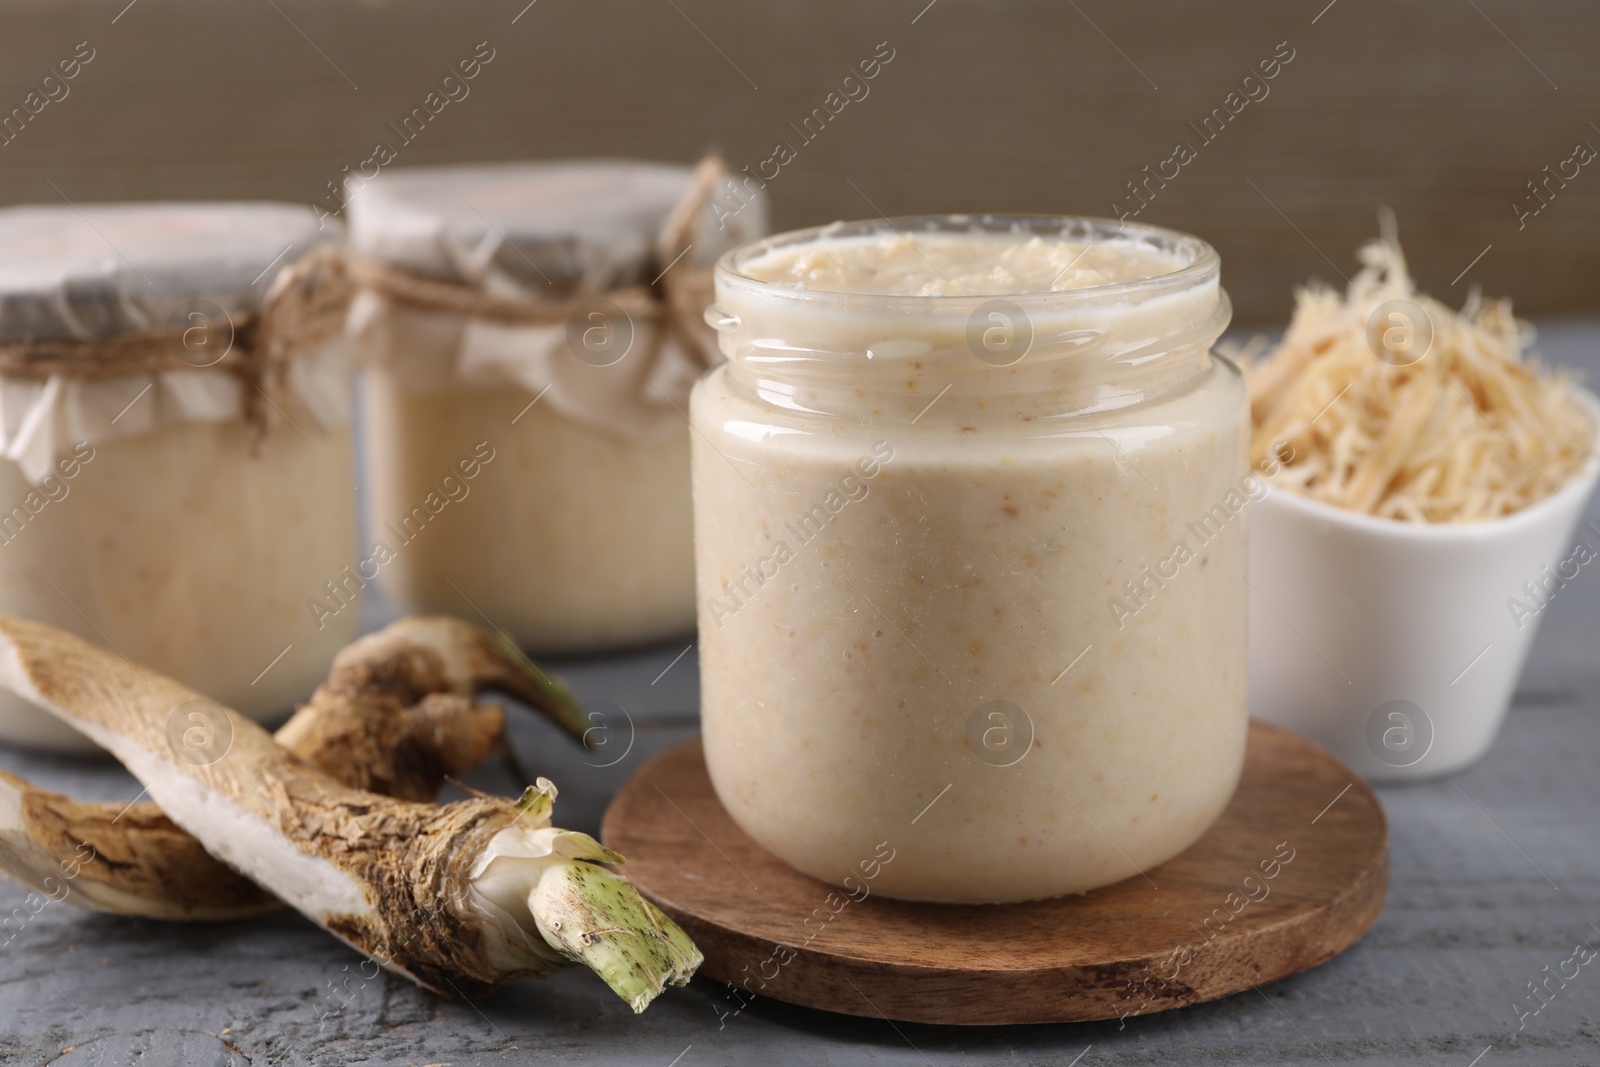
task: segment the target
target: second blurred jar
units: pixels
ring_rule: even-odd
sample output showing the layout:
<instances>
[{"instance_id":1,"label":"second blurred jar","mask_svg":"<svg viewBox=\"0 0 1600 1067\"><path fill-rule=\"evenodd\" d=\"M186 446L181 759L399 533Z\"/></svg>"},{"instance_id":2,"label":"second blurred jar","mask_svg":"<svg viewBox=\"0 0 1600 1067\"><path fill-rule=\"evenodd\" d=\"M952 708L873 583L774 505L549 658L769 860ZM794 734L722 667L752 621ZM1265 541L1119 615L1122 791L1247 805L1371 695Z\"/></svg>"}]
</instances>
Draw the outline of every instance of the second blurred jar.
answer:
<instances>
[{"instance_id":1,"label":"second blurred jar","mask_svg":"<svg viewBox=\"0 0 1600 1067\"><path fill-rule=\"evenodd\" d=\"M715 160L692 168L626 162L570 162L399 170L350 185L350 237L360 291L350 324L363 365L371 552L360 578L374 581L404 610L482 616L527 647L556 652L592 651L664 638L694 625L694 588L686 397L716 349L701 317L710 295L709 266L721 252L765 231L765 209L759 190L728 184Z\"/></svg>"}]
</instances>

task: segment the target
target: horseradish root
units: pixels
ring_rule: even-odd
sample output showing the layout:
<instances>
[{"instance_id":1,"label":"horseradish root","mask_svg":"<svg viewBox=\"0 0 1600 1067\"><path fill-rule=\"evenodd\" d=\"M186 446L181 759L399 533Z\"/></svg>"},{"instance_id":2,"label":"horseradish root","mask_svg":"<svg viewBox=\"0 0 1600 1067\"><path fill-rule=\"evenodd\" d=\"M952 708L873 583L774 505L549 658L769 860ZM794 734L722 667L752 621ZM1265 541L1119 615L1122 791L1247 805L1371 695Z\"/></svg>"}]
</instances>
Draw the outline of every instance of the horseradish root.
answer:
<instances>
[{"instance_id":1,"label":"horseradish root","mask_svg":"<svg viewBox=\"0 0 1600 1067\"><path fill-rule=\"evenodd\" d=\"M585 835L555 828L550 821L555 788L543 780L517 801L483 795L444 805L416 803L345 786L284 750L258 725L179 684L59 630L24 620L0 616L0 684L56 714L112 753L147 789L154 802L211 853L385 968L441 995L479 995L516 976L546 974L572 961L587 964L639 1012L667 985L686 983L703 958L684 933L624 880L593 864L622 859ZM196 759L176 729L196 713L212 725L207 759Z\"/></svg>"},{"instance_id":2,"label":"horseradish root","mask_svg":"<svg viewBox=\"0 0 1600 1067\"><path fill-rule=\"evenodd\" d=\"M576 699L504 641L456 619L407 618L350 645L336 657L327 681L275 737L279 744L341 783L410 800L432 800L445 778L476 766L502 743L504 712L498 705L473 703L469 695L491 690L516 695L577 736L584 724ZM159 919L232 920L277 910L283 903L212 857L153 803L82 803L0 772L0 872L50 897L86 908ZM213 726L202 714L192 726L203 734Z\"/></svg>"},{"instance_id":3,"label":"horseradish root","mask_svg":"<svg viewBox=\"0 0 1600 1067\"><path fill-rule=\"evenodd\" d=\"M563 683L548 677L507 640L451 617L409 617L352 643L336 656L328 679L276 736L279 743L343 784L408 800L433 800L444 778L476 764L500 743L504 714L498 706L471 704L470 696L492 690L519 698L580 740L588 726L576 696Z\"/></svg>"}]
</instances>

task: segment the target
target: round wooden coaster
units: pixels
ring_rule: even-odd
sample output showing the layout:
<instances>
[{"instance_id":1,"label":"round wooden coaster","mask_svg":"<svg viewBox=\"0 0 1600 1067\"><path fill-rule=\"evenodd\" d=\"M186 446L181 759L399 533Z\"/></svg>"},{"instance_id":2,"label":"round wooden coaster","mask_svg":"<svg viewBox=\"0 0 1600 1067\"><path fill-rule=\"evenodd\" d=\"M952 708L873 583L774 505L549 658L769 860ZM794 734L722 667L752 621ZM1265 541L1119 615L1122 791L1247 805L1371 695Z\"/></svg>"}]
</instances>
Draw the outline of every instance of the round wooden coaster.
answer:
<instances>
[{"instance_id":1,"label":"round wooden coaster","mask_svg":"<svg viewBox=\"0 0 1600 1067\"><path fill-rule=\"evenodd\" d=\"M988 1024L1098 1020L1144 1014L1231 995L1318 965L1352 945L1376 922L1388 884L1388 832L1381 806L1368 786L1325 750L1287 731L1252 722L1242 783L1222 818L1197 844L1171 861L1113 886L1065 898L1013 905L938 905L901 902L870 895L858 901L790 868L739 831L713 793L698 739L678 746L642 767L616 797L603 819L603 841L628 858L624 870L641 891L681 924L706 954L702 974L731 984L725 1007L733 1015L755 994L828 1011L925 1023Z\"/></svg>"}]
</instances>

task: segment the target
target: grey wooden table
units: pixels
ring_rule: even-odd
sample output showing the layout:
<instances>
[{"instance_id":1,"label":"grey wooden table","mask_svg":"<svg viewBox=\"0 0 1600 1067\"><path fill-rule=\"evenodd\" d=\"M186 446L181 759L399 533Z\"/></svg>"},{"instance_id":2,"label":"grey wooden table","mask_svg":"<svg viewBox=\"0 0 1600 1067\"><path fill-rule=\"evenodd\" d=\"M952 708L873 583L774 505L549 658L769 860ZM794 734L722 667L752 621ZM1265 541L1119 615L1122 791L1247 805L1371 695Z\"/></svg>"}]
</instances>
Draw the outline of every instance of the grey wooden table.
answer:
<instances>
[{"instance_id":1,"label":"grey wooden table","mask_svg":"<svg viewBox=\"0 0 1600 1067\"><path fill-rule=\"evenodd\" d=\"M665 996L638 1018L587 973L570 970L543 981L523 981L475 1003L443 1001L387 974L365 981L358 956L295 915L217 926L182 926L93 915L62 905L49 905L0 943L0 1064L191 1065L619 1063L680 1067L714 1064L1144 1064L1422 1063L1468 1067L1600 1064L1600 959L1536 1002L1529 987L1555 972L1580 943L1600 944L1600 581L1585 571L1549 607L1507 726L1487 761L1451 781L1380 789L1392 826L1392 883L1386 911L1370 934L1351 951L1314 971L1215 1003L1104 1024L949 1029L832 1015L759 999L735 1017L724 1019L726 988L704 978ZM697 699L695 651L684 641L625 659L557 664L587 700L611 702L614 731L600 755L586 755L538 721L515 715L512 740L522 762L559 781L562 823L594 833L609 796L646 758L695 733ZM0 752L0 766L85 798L133 798L139 786L112 764ZM1600 381L1600 323L1545 324L1540 347L1552 362L1577 366ZM484 766L468 781L481 789L511 792L516 782L508 766ZM24 891L0 882L0 915L20 905Z\"/></svg>"}]
</instances>

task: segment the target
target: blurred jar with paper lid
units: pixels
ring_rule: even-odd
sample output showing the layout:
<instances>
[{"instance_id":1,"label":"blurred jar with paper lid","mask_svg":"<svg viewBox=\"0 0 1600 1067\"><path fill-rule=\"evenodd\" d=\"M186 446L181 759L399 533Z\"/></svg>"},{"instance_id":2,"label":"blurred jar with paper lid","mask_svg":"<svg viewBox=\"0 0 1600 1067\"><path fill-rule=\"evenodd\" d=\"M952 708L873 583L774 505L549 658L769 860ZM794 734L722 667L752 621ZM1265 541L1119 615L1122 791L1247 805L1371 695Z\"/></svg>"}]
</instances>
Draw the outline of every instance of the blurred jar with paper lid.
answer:
<instances>
[{"instance_id":1,"label":"blurred jar with paper lid","mask_svg":"<svg viewBox=\"0 0 1600 1067\"><path fill-rule=\"evenodd\" d=\"M586 652L641 644L689 631L695 617L687 410L689 387L718 356L702 314L711 297L710 266L721 253L765 231L765 204L760 190L728 179L715 159L693 167L621 161L578 161L403 169L348 183L352 269L360 286L349 326L363 370L364 448L371 480L362 574L408 612L449 612L491 625L523 646L545 652Z\"/></svg>"},{"instance_id":2,"label":"blurred jar with paper lid","mask_svg":"<svg viewBox=\"0 0 1600 1067\"><path fill-rule=\"evenodd\" d=\"M351 295L335 227L320 226L307 208L270 202L18 206L0 212L0 609L66 629L260 720L283 717L322 680L335 652L358 632L358 591L330 595L356 557L356 506L349 431L351 399L343 325ZM0 740L61 750L88 750L92 742L9 694L0 698ZM193 726L174 708L176 731Z\"/></svg>"}]
</instances>

